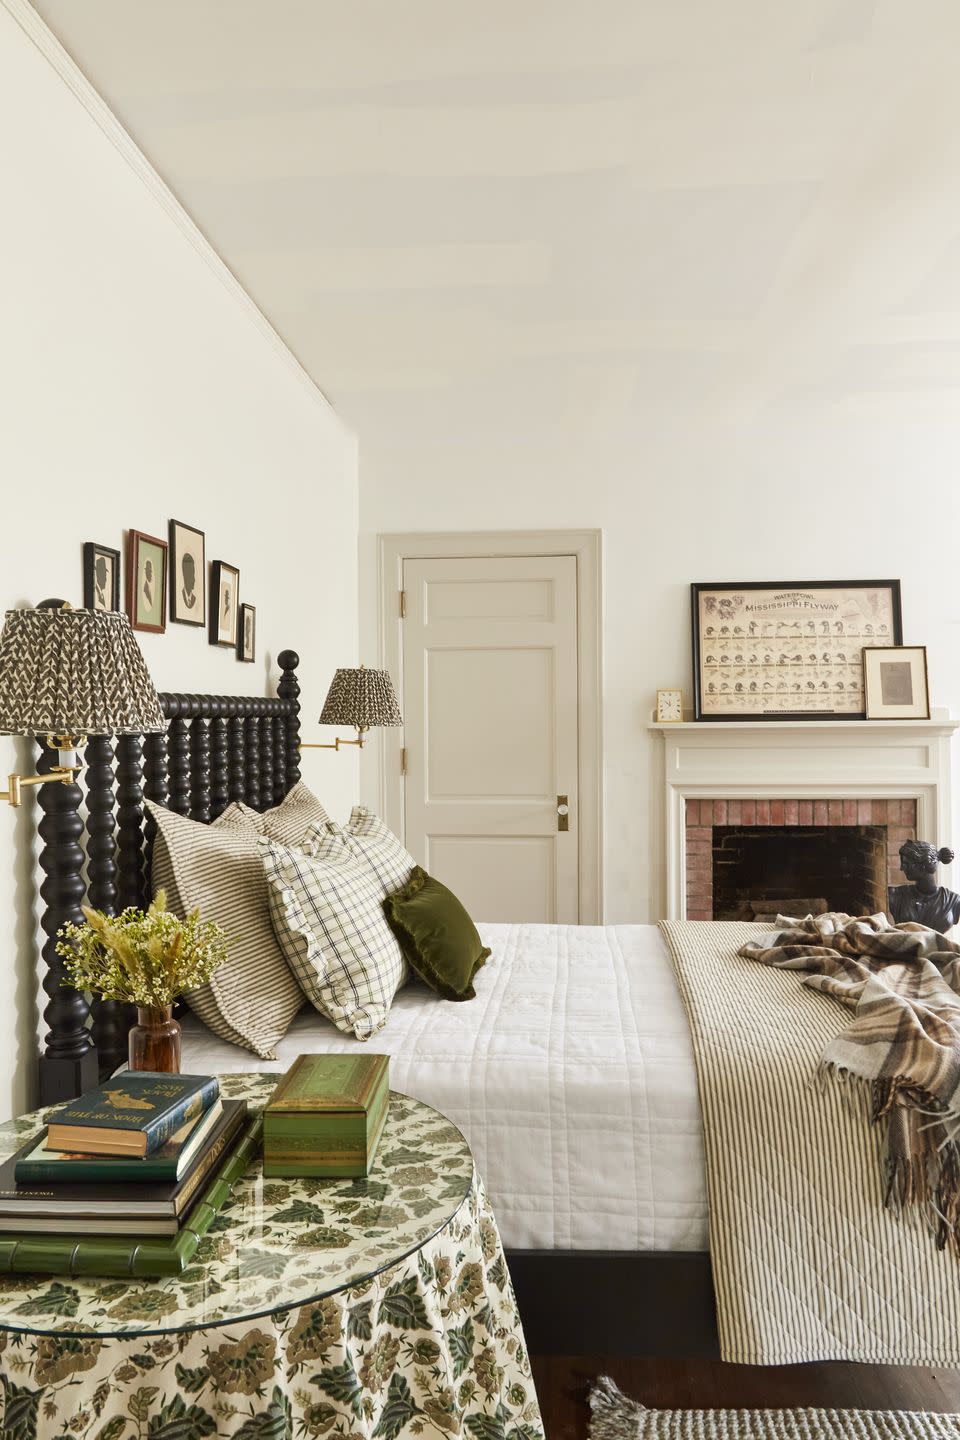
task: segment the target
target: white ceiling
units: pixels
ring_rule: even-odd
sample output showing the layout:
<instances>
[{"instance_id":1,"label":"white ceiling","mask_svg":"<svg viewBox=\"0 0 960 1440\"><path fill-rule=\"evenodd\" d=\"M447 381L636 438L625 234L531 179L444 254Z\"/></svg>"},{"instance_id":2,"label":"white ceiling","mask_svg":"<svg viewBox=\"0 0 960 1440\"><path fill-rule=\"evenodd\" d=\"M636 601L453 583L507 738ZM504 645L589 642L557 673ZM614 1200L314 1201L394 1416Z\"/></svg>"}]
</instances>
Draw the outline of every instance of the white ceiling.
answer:
<instances>
[{"instance_id":1,"label":"white ceiling","mask_svg":"<svg viewBox=\"0 0 960 1440\"><path fill-rule=\"evenodd\" d=\"M552 403L544 376L563 370L573 391L578 367L609 367L655 404L699 403L718 388L730 404L768 404L780 388L840 387L925 386L929 347L937 347L934 387L960 377L960 134L955 76L960 8L955 0L490 0L481 5L428 0L34 0L38 10L322 389L359 431L400 411L404 397L456 388L460 407L488 403L487 378L510 372L514 401L534 412Z\"/></svg>"}]
</instances>

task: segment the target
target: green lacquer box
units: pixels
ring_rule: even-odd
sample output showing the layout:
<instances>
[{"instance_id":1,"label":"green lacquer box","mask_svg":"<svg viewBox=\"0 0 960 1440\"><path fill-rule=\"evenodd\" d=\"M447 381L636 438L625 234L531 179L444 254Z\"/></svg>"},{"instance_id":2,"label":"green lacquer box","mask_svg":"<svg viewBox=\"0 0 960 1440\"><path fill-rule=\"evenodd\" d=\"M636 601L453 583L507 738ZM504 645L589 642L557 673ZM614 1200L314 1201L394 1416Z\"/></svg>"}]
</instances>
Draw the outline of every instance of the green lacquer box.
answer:
<instances>
[{"instance_id":1,"label":"green lacquer box","mask_svg":"<svg viewBox=\"0 0 960 1440\"><path fill-rule=\"evenodd\" d=\"M313 1054L299 1056L278 1084L263 1113L263 1172L265 1177L364 1177L370 1170L386 1119L389 1097L388 1059L387 1055Z\"/></svg>"}]
</instances>

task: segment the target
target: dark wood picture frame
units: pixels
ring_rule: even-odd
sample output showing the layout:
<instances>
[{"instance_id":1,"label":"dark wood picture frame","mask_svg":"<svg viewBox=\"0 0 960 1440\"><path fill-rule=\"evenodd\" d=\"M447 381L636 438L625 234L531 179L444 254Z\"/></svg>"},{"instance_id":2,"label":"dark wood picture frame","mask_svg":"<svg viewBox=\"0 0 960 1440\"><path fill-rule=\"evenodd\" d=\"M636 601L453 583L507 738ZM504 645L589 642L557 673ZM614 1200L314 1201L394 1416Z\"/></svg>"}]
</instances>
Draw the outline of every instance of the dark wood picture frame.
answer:
<instances>
[{"instance_id":1,"label":"dark wood picture frame","mask_svg":"<svg viewBox=\"0 0 960 1440\"><path fill-rule=\"evenodd\" d=\"M165 634L166 624L167 573L168 565L168 541L131 528L127 538L126 599L128 617L133 629L150 633ZM143 618L140 609L139 577L141 548L146 544L155 547L161 552L163 572L156 582L157 605L151 607L159 618L156 623Z\"/></svg>"},{"instance_id":2,"label":"dark wood picture frame","mask_svg":"<svg viewBox=\"0 0 960 1440\"><path fill-rule=\"evenodd\" d=\"M883 621L891 645L902 645L901 581L894 579L873 580L698 582L691 585L691 615L695 720L705 722L864 720L861 652L865 640L875 644L880 635L869 622L849 629L839 617L839 607L859 592L886 591L890 625ZM701 653L701 600L708 604L718 592L730 592L731 617L750 592L764 591L783 598L782 608L771 601L771 609L781 608L780 628L786 624L789 635L779 635L777 619L724 628L722 611L717 617L717 649ZM714 674L724 677L720 682L742 690L732 689L730 709L721 709L725 700L709 691ZM831 691L823 692L824 683L841 686L845 709L829 708ZM782 615L797 613L800 602L807 607L804 623L783 621ZM812 682L821 698L819 705L803 704ZM775 631L766 650L764 630L772 625ZM776 685L776 704L769 685ZM855 694L857 709L849 706ZM766 663L767 648L773 659ZM797 605L786 603L795 596Z\"/></svg>"},{"instance_id":3,"label":"dark wood picture frame","mask_svg":"<svg viewBox=\"0 0 960 1440\"><path fill-rule=\"evenodd\" d=\"M110 611L121 611L121 550L94 542L84 542L83 547L83 608ZM101 557L108 557L112 568L110 583L110 604L102 605L97 603L97 581L96 572L97 560Z\"/></svg>"},{"instance_id":4,"label":"dark wood picture frame","mask_svg":"<svg viewBox=\"0 0 960 1440\"><path fill-rule=\"evenodd\" d=\"M246 603L241 603L238 612L237 659L244 663L254 663L256 658L256 606ZM246 625L248 613L251 621L251 643L248 654L246 650Z\"/></svg>"},{"instance_id":5,"label":"dark wood picture frame","mask_svg":"<svg viewBox=\"0 0 960 1440\"><path fill-rule=\"evenodd\" d=\"M206 582L205 533L193 526L175 519L170 519L168 523L169 545L169 618L171 622L198 627L206 626ZM181 563L189 554L194 566L194 592L199 602L196 612L191 613L181 596L180 577ZM199 538L199 546L181 554L180 532L188 532L191 536ZM192 558L199 547L199 560Z\"/></svg>"},{"instance_id":6,"label":"dark wood picture frame","mask_svg":"<svg viewBox=\"0 0 960 1440\"><path fill-rule=\"evenodd\" d=\"M891 647L863 647L862 658L864 680L863 685L866 718L891 721L929 720L931 718L927 647L923 645L898 646ZM880 701L876 708L876 713L872 713L868 670L869 664L868 656L888 656L890 660L894 660L898 652L917 652L921 658L923 688L922 693L923 710L914 700L914 713L907 715L893 715L889 713L890 702Z\"/></svg>"},{"instance_id":7,"label":"dark wood picture frame","mask_svg":"<svg viewBox=\"0 0 960 1440\"><path fill-rule=\"evenodd\" d=\"M238 568L220 560L212 561L209 600L209 642L213 645L237 648L239 628L239 589L240 573ZM232 576L232 599L231 603L232 627L228 634L224 634L220 622L220 612L225 586Z\"/></svg>"}]
</instances>

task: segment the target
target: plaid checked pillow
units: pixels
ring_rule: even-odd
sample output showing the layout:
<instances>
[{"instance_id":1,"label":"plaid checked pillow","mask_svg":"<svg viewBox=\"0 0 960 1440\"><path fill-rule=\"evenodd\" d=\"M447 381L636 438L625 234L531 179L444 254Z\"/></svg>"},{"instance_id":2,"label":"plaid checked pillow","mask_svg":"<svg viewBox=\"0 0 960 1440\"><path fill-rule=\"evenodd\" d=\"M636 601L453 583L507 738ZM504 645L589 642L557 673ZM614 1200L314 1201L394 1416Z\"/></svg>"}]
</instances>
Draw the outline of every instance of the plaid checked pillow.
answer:
<instances>
[{"instance_id":1,"label":"plaid checked pillow","mask_svg":"<svg viewBox=\"0 0 960 1440\"><path fill-rule=\"evenodd\" d=\"M393 996L407 974L406 961L384 915L382 886L370 866L352 857L345 861L316 858L261 836L259 847L267 882L271 918L277 939L291 970L309 1000L343 1032L367 1041L385 1025Z\"/></svg>"},{"instance_id":2,"label":"plaid checked pillow","mask_svg":"<svg viewBox=\"0 0 960 1440\"><path fill-rule=\"evenodd\" d=\"M381 885L383 901L408 882L416 866L417 862L383 821L365 806L355 806L346 825L342 827L331 821L310 824L300 843L300 848L307 854L320 859L343 862L359 861L368 867Z\"/></svg>"}]
</instances>

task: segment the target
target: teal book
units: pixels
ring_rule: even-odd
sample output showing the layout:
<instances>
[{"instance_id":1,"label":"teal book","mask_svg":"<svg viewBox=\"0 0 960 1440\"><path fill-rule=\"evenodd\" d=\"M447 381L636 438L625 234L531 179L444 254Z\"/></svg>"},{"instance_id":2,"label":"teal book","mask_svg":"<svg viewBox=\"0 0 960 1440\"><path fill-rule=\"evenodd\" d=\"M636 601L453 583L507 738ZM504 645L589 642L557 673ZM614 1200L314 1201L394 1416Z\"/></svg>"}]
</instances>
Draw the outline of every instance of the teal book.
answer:
<instances>
[{"instance_id":1,"label":"teal book","mask_svg":"<svg viewBox=\"0 0 960 1440\"><path fill-rule=\"evenodd\" d=\"M185 1223L175 1236L146 1238L101 1236L79 1239L75 1236L0 1234L0 1274L29 1273L77 1277L86 1276L155 1279L179 1275L189 1266L201 1239L230 1198L233 1188L259 1156L263 1117L259 1113L249 1120L240 1140L218 1167L216 1174L190 1212Z\"/></svg>"},{"instance_id":2,"label":"teal book","mask_svg":"<svg viewBox=\"0 0 960 1440\"><path fill-rule=\"evenodd\" d=\"M48 1124L47 1149L100 1155L145 1156L153 1154L187 1121L199 1118L219 1097L219 1083L215 1076L174 1075L142 1071L127 1071L112 1078L75 1100L68 1102L53 1114Z\"/></svg>"},{"instance_id":3,"label":"teal book","mask_svg":"<svg viewBox=\"0 0 960 1440\"><path fill-rule=\"evenodd\" d=\"M170 1183L183 1179L203 1152L223 1112L223 1101L219 1099L197 1119L189 1120L152 1154L142 1157L92 1154L48 1149L45 1132L16 1162L15 1179L16 1185L61 1185L131 1182L144 1185Z\"/></svg>"}]
</instances>

